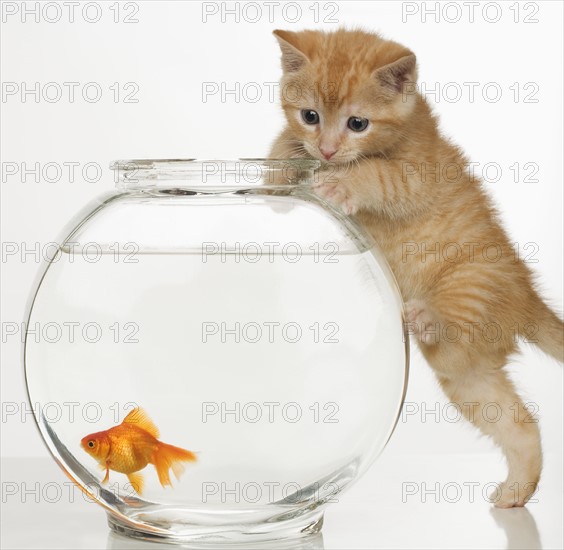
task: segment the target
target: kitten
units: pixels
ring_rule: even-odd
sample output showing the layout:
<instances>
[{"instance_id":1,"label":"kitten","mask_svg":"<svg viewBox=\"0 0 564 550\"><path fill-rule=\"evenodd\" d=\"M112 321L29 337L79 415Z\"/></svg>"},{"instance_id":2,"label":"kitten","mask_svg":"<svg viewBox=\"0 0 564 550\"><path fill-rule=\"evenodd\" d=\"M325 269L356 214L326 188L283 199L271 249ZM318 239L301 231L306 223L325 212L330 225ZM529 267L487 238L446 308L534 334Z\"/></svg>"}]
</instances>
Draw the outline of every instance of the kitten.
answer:
<instances>
[{"instance_id":1,"label":"kitten","mask_svg":"<svg viewBox=\"0 0 564 550\"><path fill-rule=\"evenodd\" d=\"M419 347L433 369L444 392L481 431L499 444L508 462L508 478L490 498L499 507L523 506L535 491L541 473L542 457L539 432L503 368L517 348L516 337L535 342L543 351L562 361L564 354L564 324L535 291L531 272L517 256L481 183L470 176L465 155L438 132L437 121L425 100L414 90L417 77L416 57L407 47L358 30L275 32L282 52L281 100L288 124L273 145L269 158L311 157L324 162L313 188L318 195L350 215L354 215L379 244L394 272L406 305L408 328L417 336ZM501 419L491 422L485 420L495 415L484 406L492 402L500 405Z\"/></svg>"}]
</instances>

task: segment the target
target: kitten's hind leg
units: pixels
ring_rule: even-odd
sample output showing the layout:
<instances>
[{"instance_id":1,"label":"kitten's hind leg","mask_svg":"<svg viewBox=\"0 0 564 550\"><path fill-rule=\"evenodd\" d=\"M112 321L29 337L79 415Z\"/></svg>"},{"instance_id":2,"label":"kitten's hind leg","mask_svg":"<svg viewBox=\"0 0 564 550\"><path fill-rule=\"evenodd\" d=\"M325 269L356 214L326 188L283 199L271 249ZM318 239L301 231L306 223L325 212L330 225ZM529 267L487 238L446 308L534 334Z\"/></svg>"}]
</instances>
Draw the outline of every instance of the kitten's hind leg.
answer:
<instances>
[{"instance_id":1,"label":"kitten's hind leg","mask_svg":"<svg viewBox=\"0 0 564 550\"><path fill-rule=\"evenodd\" d=\"M466 417L486 435L491 436L496 444L500 446L506 458L508 466L508 477L490 496L490 500L499 508L507 508L524 505L535 492L540 476L542 465L542 456L539 431L537 421L524 406L507 375L501 368L491 365L491 368L472 369L453 377L446 377L439 375L439 381L443 389L451 401L458 404Z\"/></svg>"}]
</instances>

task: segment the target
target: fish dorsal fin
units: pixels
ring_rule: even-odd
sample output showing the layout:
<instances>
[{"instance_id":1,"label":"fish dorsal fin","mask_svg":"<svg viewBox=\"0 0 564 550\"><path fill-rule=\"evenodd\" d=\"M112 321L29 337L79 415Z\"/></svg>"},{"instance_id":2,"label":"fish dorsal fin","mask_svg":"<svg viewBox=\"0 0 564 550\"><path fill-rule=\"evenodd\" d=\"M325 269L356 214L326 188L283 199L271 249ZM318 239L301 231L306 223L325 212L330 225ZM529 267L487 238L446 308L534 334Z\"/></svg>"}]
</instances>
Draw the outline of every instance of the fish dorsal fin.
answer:
<instances>
[{"instance_id":1,"label":"fish dorsal fin","mask_svg":"<svg viewBox=\"0 0 564 550\"><path fill-rule=\"evenodd\" d=\"M128 414L123 421L123 424L127 424L134 425L144 430L157 439L159 436L159 430L148 416L146 412L142 408L138 407L128 413Z\"/></svg>"}]
</instances>

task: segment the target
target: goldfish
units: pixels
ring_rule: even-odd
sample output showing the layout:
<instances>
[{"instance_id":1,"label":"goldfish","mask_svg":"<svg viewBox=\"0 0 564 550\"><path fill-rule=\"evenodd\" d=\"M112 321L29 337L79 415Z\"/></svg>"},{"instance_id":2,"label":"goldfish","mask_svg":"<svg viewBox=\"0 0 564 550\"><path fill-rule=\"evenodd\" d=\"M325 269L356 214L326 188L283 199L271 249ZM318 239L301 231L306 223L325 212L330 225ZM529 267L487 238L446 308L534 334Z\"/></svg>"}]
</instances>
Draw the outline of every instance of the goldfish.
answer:
<instances>
[{"instance_id":1,"label":"goldfish","mask_svg":"<svg viewBox=\"0 0 564 550\"><path fill-rule=\"evenodd\" d=\"M171 468L178 481L184 470L183 462L194 462L198 459L193 452L158 441L159 431L143 409L137 407L128 414L120 425L106 430L90 434L81 439L81 447L90 455L97 460L99 464L106 472L102 483L108 483L110 470L126 474L131 484L137 493L141 496L144 485L143 475L138 473L150 463L154 465L160 482L163 487L172 485L169 474Z\"/></svg>"}]
</instances>

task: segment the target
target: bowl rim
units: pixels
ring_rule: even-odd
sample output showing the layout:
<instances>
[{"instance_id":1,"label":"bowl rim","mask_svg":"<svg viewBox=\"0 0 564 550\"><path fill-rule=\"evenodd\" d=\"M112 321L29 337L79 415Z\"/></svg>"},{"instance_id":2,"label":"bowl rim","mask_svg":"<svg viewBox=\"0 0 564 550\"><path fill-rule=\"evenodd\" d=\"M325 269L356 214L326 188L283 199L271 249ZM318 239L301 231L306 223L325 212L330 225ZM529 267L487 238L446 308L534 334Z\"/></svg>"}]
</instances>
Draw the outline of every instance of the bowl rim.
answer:
<instances>
[{"instance_id":1,"label":"bowl rim","mask_svg":"<svg viewBox=\"0 0 564 550\"><path fill-rule=\"evenodd\" d=\"M228 188L236 190L261 187L267 189L299 185L306 186L313 182L318 169L324 164L317 159L300 158L278 159L254 158L214 159L203 159L187 158L185 159L142 159L116 160L110 163L110 168L114 173L114 182L119 189L126 190L161 187L200 189L223 189Z\"/></svg>"},{"instance_id":2,"label":"bowl rim","mask_svg":"<svg viewBox=\"0 0 564 550\"><path fill-rule=\"evenodd\" d=\"M111 161L110 166L111 169L133 169L137 167L142 168L157 168L161 167L170 169L174 168L189 171L196 170L206 163L219 163L232 164L246 163L264 166L279 169L280 165L285 166L291 166L304 169L313 169L318 168L322 165L322 161L311 158L303 158L299 157L283 158L244 157L227 159L217 158L173 158L121 159Z\"/></svg>"}]
</instances>

